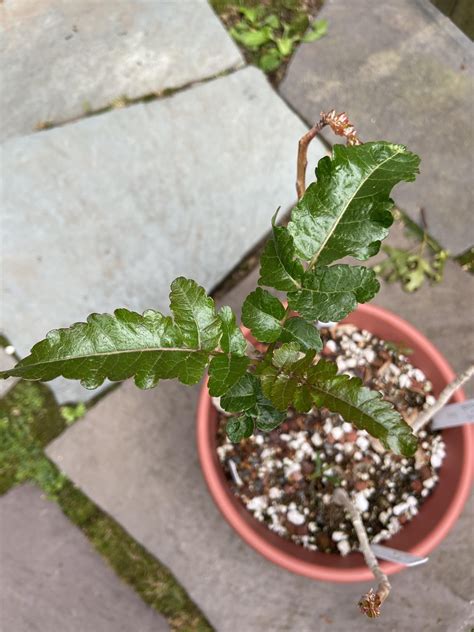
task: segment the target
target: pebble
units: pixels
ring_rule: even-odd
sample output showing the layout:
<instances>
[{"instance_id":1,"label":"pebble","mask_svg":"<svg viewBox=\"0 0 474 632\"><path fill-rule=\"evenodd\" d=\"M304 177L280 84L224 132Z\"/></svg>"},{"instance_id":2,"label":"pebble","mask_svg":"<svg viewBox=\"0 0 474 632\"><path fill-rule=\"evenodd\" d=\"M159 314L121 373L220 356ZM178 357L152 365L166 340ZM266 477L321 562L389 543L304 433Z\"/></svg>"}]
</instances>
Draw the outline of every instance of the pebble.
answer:
<instances>
[{"instance_id":1,"label":"pebble","mask_svg":"<svg viewBox=\"0 0 474 632\"><path fill-rule=\"evenodd\" d=\"M398 516L407 511L409 507L409 505L407 502L403 502L398 504L393 507L393 513L397 516Z\"/></svg>"},{"instance_id":2,"label":"pebble","mask_svg":"<svg viewBox=\"0 0 474 632\"><path fill-rule=\"evenodd\" d=\"M280 498L283 494L283 492L280 488L276 487L271 487L268 493L271 500L272 498L272 500Z\"/></svg>"},{"instance_id":3,"label":"pebble","mask_svg":"<svg viewBox=\"0 0 474 632\"><path fill-rule=\"evenodd\" d=\"M312 435L311 440L311 441L316 447L320 447L323 443L323 441L319 433L317 432L316 432Z\"/></svg>"},{"instance_id":4,"label":"pebble","mask_svg":"<svg viewBox=\"0 0 474 632\"><path fill-rule=\"evenodd\" d=\"M348 538L347 534L341 531L335 531L332 533L332 537L333 541L338 542Z\"/></svg>"},{"instance_id":5,"label":"pebble","mask_svg":"<svg viewBox=\"0 0 474 632\"><path fill-rule=\"evenodd\" d=\"M334 438L336 441L340 440L343 436L344 435L344 431L342 427L340 426L336 426L332 428L331 433Z\"/></svg>"},{"instance_id":6,"label":"pebble","mask_svg":"<svg viewBox=\"0 0 474 632\"><path fill-rule=\"evenodd\" d=\"M370 441L367 437L362 435L358 437L356 441L356 445L364 452L367 450L370 445Z\"/></svg>"},{"instance_id":7,"label":"pebble","mask_svg":"<svg viewBox=\"0 0 474 632\"><path fill-rule=\"evenodd\" d=\"M407 389L411 386L412 382L410 378L405 374L403 374L399 376L399 385L401 388L405 388Z\"/></svg>"},{"instance_id":8,"label":"pebble","mask_svg":"<svg viewBox=\"0 0 474 632\"><path fill-rule=\"evenodd\" d=\"M434 453L431 457L430 461L432 466L437 469L441 466L443 461L443 457L439 454L438 453Z\"/></svg>"},{"instance_id":9,"label":"pebble","mask_svg":"<svg viewBox=\"0 0 474 632\"><path fill-rule=\"evenodd\" d=\"M287 518L292 524L296 525L300 525L304 524L305 520L305 516L297 510L295 509L290 509L287 514Z\"/></svg>"},{"instance_id":10,"label":"pebble","mask_svg":"<svg viewBox=\"0 0 474 632\"><path fill-rule=\"evenodd\" d=\"M341 541L337 543L337 547L341 555L344 556L348 555L350 553L351 549L350 543L346 540L341 540Z\"/></svg>"},{"instance_id":11,"label":"pebble","mask_svg":"<svg viewBox=\"0 0 474 632\"><path fill-rule=\"evenodd\" d=\"M361 491L356 494L354 498L354 503L358 510L362 513L366 511L369 507L369 503L364 493Z\"/></svg>"}]
</instances>

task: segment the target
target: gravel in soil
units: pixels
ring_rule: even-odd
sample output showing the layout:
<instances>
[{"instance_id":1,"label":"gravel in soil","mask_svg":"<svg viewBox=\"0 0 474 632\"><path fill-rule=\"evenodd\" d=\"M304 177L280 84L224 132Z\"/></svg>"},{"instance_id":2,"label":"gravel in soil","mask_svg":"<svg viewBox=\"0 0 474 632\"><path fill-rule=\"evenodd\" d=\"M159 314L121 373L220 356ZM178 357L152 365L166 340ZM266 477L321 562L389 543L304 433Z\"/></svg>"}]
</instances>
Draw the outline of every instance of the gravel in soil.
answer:
<instances>
[{"instance_id":1,"label":"gravel in soil","mask_svg":"<svg viewBox=\"0 0 474 632\"><path fill-rule=\"evenodd\" d=\"M438 472L445 456L445 446L440 433L422 430L419 434L419 448L413 458L406 458L389 453L365 431L358 430L340 416L322 408L303 415L289 409L286 421L276 430L269 433L256 432L253 436L237 444L231 444L225 433L226 416L221 413L218 428L218 455L232 491L254 517L280 536L309 549L345 555L358 548L357 536L343 509L331 502L332 493L337 486L345 487L361 513L370 539L374 543L390 538L418 513L420 506L431 493L439 478ZM379 339L368 332L348 324L321 330L326 358L336 361L340 372L360 377L365 385L381 391L410 424L422 409L435 403L431 384L422 371L413 366L406 355L409 351Z\"/></svg>"}]
</instances>

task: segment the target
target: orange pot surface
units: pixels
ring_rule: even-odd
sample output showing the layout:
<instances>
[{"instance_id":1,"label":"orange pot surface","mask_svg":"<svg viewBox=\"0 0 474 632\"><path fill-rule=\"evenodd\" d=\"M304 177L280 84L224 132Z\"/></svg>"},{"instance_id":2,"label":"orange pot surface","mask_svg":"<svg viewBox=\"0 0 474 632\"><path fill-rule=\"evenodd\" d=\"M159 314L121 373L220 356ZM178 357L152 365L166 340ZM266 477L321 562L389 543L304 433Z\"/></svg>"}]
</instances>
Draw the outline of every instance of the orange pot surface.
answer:
<instances>
[{"instance_id":1,"label":"orange pot surface","mask_svg":"<svg viewBox=\"0 0 474 632\"><path fill-rule=\"evenodd\" d=\"M288 570L313 579L340 582L368 581L373 578L360 553L350 553L346 558L338 555L311 551L282 538L257 521L234 496L230 490L216 452L217 413L213 406L205 383L199 398L197 414L197 446L202 469L207 484L214 500L227 521L248 544L268 559ZM446 455L440 471L440 479L433 492L422 505L418 514L395 535L383 544L421 556L426 556L438 545L454 525L467 499L472 484L474 456L474 428L470 425L443 430L443 439L446 444ZM361 305L343 321L365 329L382 339L406 345L414 351L409 360L416 367L421 369L432 383L436 397L454 378L454 373L447 361L426 337L408 323L385 309L370 305ZM389 562L381 562L381 567L386 574L398 573L404 566ZM452 398L453 403L465 400L465 394L459 389Z\"/></svg>"}]
</instances>

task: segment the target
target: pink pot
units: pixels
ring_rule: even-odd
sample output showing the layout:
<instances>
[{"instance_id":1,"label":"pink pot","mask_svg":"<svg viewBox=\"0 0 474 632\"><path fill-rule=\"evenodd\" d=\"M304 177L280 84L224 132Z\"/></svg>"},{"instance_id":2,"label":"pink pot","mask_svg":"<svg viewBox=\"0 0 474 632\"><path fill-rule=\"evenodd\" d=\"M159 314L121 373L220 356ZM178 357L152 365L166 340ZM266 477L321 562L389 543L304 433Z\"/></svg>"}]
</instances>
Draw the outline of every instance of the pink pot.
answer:
<instances>
[{"instance_id":1,"label":"pink pot","mask_svg":"<svg viewBox=\"0 0 474 632\"><path fill-rule=\"evenodd\" d=\"M286 569L313 579L340 582L366 581L372 579L372 574L366 566L360 553L352 553L345 557L337 555L310 551L283 539L254 518L231 493L216 453L216 438L217 416L204 383L200 396L197 414L197 441L200 460L205 479L214 500L228 522L247 543L268 559ZM433 493L422 506L419 514L396 535L387 541L387 545L422 556L428 555L442 540L453 526L461 512L469 493L473 474L474 452L474 430L470 425L442 431L447 450L440 474L440 480ZM413 350L410 360L415 366L423 370L432 383L436 395L454 378L454 373L442 355L424 336L408 323L390 312L379 307L368 305L362 305L344 321L366 329L382 339L403 344ZM381 567L387 575L398 572L405 567L394 563L382 562ZM466 398L460 389L453 397L453 401L460 402Z\"/></svg>"}]
</instances>

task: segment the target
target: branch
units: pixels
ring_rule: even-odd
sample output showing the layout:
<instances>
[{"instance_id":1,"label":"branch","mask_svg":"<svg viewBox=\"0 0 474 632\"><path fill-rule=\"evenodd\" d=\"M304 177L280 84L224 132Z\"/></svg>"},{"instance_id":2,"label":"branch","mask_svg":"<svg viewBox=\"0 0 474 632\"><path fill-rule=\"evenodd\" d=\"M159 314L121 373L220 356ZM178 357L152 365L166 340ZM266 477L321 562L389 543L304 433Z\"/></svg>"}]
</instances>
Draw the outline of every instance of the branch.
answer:
<instances>
[{"instance_id":1,"label":"branch","mask_svg":"<svg viewBox=\"0 0 474 632\"><path fill-rule=\"evenodd\" d=\"M321 118L299 141L298 147L297 170L297 178L296 185L298 200L303 196L306 188L305 183L305 179L307 163L307 152L309 144L322 129L326 126L330 126L335 134L345 137L349 145L356 145L361 144L354 127L350 122L347 114L343 113L336 114L335 110L320 113Z\"/></svg>"},{"instance_id":2,"label":"branch","mask_svg":"<svg viewBox=\"0 0 474 632\"><path fill-rule=\"evenodd\" d=\"M439 411L448 403L451 397L455 392L459 388L474 375L474 365L471 365L467 370L456 377L454 381L445 387L441 393L437 401L429 408L423 411L417 418L413 424L412 428L414 433L417 434L433 417Z\"/></svg>"},{"instance_id":3,"label":"branch","mask_svg":"<svg viewBox=\"0 0 474 632\"><path fill-rule=\"evenodd\" d=\"M379 583L376 592L371 588L367 594L362 597L358 604L362 612L371 618L379 617L381 606L390 593L391 587L387 577L381 570L376 557L371 548L361 515L345 490L341 488L337 488L333 494L333 502L344 507L348 513L355 529L364 558L367 565Z\"/></svg>"},{"instance_id":4,"label":"branch","mask_svg":"<svg viewBox=\"0 0 474 632\"><path fill-rule=\"evenodd\" d=\"M300 138L298 145L297 172L297 176L296 187L298 199L301 199L304 194L306 188L305 183L305 179L307 164L307 152L309 144L314 138L326 125L326 124L322 117L321 120L312 127L304 136Z\"/></svg>"}]
</instances>

